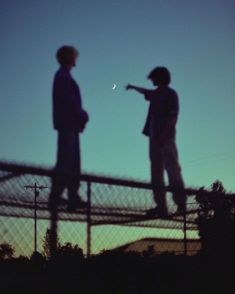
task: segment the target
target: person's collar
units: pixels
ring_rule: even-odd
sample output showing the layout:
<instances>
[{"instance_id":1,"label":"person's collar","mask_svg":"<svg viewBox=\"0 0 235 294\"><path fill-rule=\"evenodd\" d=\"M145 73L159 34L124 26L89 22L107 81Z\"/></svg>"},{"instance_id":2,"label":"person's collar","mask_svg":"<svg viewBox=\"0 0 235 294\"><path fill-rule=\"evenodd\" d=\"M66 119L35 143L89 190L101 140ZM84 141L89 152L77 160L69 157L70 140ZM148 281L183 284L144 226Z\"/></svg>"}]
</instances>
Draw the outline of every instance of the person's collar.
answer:
<instances>
[{"instance_id":1,"label":"person's collar","mask_svg":"<svg viewBox=\"0 0 235 294\"><path fill-rule=\"evenodd\" d=\"M157 87L159 90L168 88L168 85L160 85Z\"/></svg>"},{"instance_id":2,"label":"person's collar","mask_svg":"<svg viewBox=\"0 0 235 294\"><path fill-rule=\"evenodd\" d=\"M72 68L72 67L67 66L63 65L62 64L61 68L63 71L70 72Z\"/></svg>"}]
</instances>

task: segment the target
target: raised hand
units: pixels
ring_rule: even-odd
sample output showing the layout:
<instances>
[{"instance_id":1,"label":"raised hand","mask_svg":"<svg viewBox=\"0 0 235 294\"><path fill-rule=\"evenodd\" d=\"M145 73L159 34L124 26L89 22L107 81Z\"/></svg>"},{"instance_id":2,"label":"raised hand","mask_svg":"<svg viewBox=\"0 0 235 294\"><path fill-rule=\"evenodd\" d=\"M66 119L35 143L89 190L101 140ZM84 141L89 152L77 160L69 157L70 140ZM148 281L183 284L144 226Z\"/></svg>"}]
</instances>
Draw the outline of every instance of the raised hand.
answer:
<instances>
[{"instance_id":1,"label":"raised hand","mask_svg":"<svg viewBox=\"0 0 235 294\"><path fill-rule=\"evenodd\" d=\"M126 90L133 89L135 88L133 85L129 84L126 86Z\"/></svg>"}]
</instances>

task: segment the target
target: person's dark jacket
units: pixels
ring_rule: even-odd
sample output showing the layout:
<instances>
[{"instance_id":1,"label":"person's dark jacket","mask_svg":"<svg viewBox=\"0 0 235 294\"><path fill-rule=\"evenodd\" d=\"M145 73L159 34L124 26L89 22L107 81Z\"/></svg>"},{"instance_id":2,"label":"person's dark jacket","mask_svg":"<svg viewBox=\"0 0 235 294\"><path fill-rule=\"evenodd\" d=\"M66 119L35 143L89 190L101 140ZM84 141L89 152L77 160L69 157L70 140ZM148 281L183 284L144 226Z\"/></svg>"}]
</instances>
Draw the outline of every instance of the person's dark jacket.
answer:
<instances>
[{"instance_id":1,"label":"person's dark jacket","mask_svg":"<svg viewBox=\"0 0 235 294\"><path fill-rule=\"evenodd\" d=\"M81 132L84 130L85 126L89 119L87 112L82 108L82 101L79 87L75 80L72 77L68 69L62 66L56 73L54 77L53 88L53 123L54 129L59 130L65 130L77 132Z\"/></svg>"},{"instance_id":2,"label":"person's dark jacket","mask_svg":"<svg viewBox=\"0 0 235 294\"><path fill-rule=\"evenodd\" d=\"M143 134L149 137L156 139L160 137L165 127L170 116L174 116L177 117L179 112L179 104L177 92L169 87L165 87L163 88L158 88L155 90L151 90L147 91L145 95L145 99L150 102L147 118L143 130ZM168 131L167 138L174 138L176 133L176 129L175 125Z\"/></svg>"}]
</instances>

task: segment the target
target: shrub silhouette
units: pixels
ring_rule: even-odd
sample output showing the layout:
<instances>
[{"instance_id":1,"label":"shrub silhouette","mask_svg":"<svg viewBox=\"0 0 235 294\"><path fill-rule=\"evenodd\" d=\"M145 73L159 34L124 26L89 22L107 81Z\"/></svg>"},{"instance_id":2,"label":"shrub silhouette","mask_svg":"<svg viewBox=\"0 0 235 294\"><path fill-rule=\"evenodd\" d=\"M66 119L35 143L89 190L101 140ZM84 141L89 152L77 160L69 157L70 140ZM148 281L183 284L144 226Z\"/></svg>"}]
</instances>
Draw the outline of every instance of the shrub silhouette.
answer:
<instances>
[{"instance_id":1,"label":"shrub silhouette","mask_svg":"<svg viewBox=\"0 0 235 294\"><path fill-rule=\"evenodd\" d=\"M235 222L234 203L231 198L226 192L221 181L217 181L212 184L211 188L214 193L210 195L202 191L198 196L197 194L197 200L200 206L200 210L198 214L197 222L202 244L202 248L201 253L213 257L225 257L234 258L235 256L234 250L235 246Z\"/></svg>"},{"instance_id":2,"label":"shrub silhouette","mask_svg":"<svg viewBox=\"0 0 235 294\"><path fill-rule=\"evenodd\" d=\"M12 245L11 245L7 243L3 243L1 244L0 245L0 260L10 259L13 258L15 251Z\"/></svg>"}]
</instances>

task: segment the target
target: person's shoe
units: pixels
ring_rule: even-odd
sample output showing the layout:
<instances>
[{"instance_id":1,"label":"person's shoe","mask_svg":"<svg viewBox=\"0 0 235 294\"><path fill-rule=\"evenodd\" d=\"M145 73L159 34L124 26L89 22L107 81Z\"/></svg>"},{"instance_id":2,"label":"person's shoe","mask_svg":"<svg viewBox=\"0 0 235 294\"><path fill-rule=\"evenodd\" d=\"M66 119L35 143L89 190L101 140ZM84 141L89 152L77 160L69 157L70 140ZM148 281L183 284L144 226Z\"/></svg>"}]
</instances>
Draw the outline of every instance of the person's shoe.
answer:
<instances>
[{"instance_id":1,"label":"person's shoe","mask_svg":"<svg viewBox=\"0 0 235 294\"><path fill-rule=\"evenodd\" d=\"M75 212L77 208L78 209L86 208L88 207L88 203L84 201L79 197L78 197L74 200L70 200L68 203L68 209L67 207L68 212Z\"/></svg>"},{"instance_id":2,"label":"person's shoe","mask_svg":"<svg viewBox=\"0 0 235 294\"><path fill-rule=\"evenodd\" d=\"M155 216L160 218L164 218L164 219L168 217L168 213L166 209L163 209L159 207L154 207L156 208L152 208L146 211L146 215L149 216L153 217Z\"/></svg>"}]
</instances>

